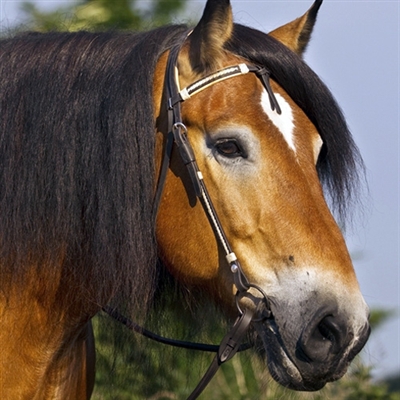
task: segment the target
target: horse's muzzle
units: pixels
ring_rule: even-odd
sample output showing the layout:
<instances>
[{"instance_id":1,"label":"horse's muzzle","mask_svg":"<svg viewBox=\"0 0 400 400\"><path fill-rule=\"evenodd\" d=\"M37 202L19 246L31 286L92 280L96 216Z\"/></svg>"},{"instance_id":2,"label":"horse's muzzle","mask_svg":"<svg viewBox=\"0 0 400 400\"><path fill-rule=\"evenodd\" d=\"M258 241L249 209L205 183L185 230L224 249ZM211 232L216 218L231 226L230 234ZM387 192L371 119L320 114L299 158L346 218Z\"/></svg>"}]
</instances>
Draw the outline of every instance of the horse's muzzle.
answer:
<instances>
[{"instance_id":1,"label":"horse's muzzle","mask_svg":"<svg viewBox=\"0 0 400 400\"><path fill-rule=\"evenodd\" d=\"M290 329L288 319L282 325L282 320L267 320L263 323L255 326L260 338L262 339L267 356L267 363L272 377L282 385L294 390L309 391L319 390L328 382L334 381L342 377L350 363L361 350L367 341L370 333L370 327L368 322L356 330L347 317L339 314L328 308L320 308L302 329Z\"/></svg>"}]
</instances>

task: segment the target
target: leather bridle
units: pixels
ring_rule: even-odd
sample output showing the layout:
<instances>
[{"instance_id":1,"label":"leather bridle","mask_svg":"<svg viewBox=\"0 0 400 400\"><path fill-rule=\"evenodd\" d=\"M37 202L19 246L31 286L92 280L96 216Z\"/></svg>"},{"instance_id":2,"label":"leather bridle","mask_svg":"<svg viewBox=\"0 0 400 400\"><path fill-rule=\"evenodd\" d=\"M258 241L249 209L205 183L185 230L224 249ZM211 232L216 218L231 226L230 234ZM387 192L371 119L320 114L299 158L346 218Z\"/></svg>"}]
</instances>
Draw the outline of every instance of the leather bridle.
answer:
<instances>
[{"instance_id":1,"label":"leather bridle","mask_svg":"<svg viewBox=\"0 0 400 400\"><path fill-rule=\"evenodd\" d=\"M171 49L167 63L165 82L165 92L167 100L168 129L154 203L154 215L156 216L160 202L166 177L170 164L172 149L175 145L183 162L187 169L196 195L200 201L207 216L220 246L224 251L226 260L232 274L237 291L236 296L236 303L239 315L231 329L218 346L187 342L164 338L141 327L126 318L110 307L104 307L103 310L130 329L156 341L175 346L204 351L217 352L209 368L187 400L194 400L199 396L215 374L221 364L229 360L239 351L247 349L249 345L240 345L249 328L252 321L261 321L272 317L269 301L267 296L263 289L256 284L250 283L229 243L208 192L187 135L187 129L183 121L181 113L181 103L214 84L230 78L249 73L255 73L260 79L269 96L271 108L280 114L281 110L269 83L269 71L264 67L257 66L244 63L228 67L207 76L180 90L178 81L177 59L181 46L176 46ZM253 308L244 307L239 303L244 297L248 297L254 304ZM259 293L262 297L254 296L255 292ZM253 301L256 297L258 302Z\"/></svg>"}]
</instances>

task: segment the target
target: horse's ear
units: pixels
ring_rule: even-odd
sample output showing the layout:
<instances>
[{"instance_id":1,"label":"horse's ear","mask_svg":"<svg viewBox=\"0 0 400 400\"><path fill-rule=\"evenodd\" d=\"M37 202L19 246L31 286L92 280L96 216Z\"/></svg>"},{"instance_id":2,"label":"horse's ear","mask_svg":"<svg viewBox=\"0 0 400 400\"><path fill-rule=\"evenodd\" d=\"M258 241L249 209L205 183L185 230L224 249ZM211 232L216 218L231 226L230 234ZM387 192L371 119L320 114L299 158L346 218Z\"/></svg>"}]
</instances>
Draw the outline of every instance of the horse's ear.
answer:
<instances>
[{"instance_id":1,"label":"horse's ear","mask_svg":"<svg viewBox=\"0 0 400 400\"><path fill-rule=\"evenodd\" d=\"M211 72L219 68L223 53L223 46L230 37L233 29L233 19L231 7L229 0L208 0L202 17L200 21L188 37L186 42L183 47L179 59L179 69L181 73L186 74L190 73L199 74L206 72Z\"/></svg>"},{"instance_id":2,"label":"horse's ear","mask_svg":"<svg viewBox=\"0 0 400 400\"><path fill-rule=\"evenodd\" d=\"M295 52L299 55L302 56L309 42L314 25L316 21L318 11L322 3L322 0L316 0L310 9L301 17L272 31L269 34Z\"/></svg>"}]
</instances>

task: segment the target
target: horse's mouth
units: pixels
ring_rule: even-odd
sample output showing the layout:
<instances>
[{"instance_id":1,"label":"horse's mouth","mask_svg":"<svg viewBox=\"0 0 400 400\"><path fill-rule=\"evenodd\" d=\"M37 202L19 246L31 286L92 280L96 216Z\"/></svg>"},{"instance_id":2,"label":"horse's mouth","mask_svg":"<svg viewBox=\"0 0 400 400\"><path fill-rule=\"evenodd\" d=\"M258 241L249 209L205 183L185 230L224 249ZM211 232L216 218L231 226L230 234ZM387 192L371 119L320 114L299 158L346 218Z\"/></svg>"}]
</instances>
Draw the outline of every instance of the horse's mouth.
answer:
<instances>
[{"instance_id":1,"label":"horse's mouth","mask_svg":"<svg viewBox=\"0 0 400 400\"><path fill-rule=\"evenodd\" d=\"M300 370L290 355L282 339L274 319L269 319L265 322L257 323L254 326L259 338L262 340L263 346L266 353L266 360L269 371L273 379L282 385L290 389L300 391L314 391L319 390L324 387L328 380L322 380L324 379L312 380L304 379Z\"/></svg>"}]
</instances>

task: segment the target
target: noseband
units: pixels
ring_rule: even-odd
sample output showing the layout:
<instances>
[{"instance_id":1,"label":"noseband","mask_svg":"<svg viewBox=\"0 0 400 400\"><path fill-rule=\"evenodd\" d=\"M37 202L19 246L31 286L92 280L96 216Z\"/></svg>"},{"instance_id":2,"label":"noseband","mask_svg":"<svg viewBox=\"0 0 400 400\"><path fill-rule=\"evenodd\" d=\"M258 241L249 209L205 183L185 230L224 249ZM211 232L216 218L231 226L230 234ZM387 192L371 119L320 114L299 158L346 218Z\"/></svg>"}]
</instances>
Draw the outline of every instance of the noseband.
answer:
<instances>
[{"instance_id":1,"label":"noseband","mask_svg":"<svg viewBox=\"0 0 400 400\"><path fill-rule=\"evenodd\" d=\"M165 94L167 99L168 129L154 203L154 214L156 218L171 158L172 149L175 144L181 158L189 173L194 190L210 222L211 226L220 245L224 251L226 260L232 274L234 284L237 290L236 297L236 303L239 315L231 329L218 346L209 345L179 341L162 337L150 332L124 317L115 310L109 307L104 307L103 310L132 330L159 342L175 346L217 353L209 368L187 400L194 400L199 396L215 374L221 364L229 360L239 351L247 349L249 345L240 345L249 328L252 321L261 321L272 316L267 294L256 284L250 283L230 245L206 187L202 174L197 164L194 153L187 135L187 129L183 121L181 113L181 103L187 100L201 91L219 82L238 76L254 72L260 79L269 96L271 108L280 114L281 110L269 83L269 72L266 68L243 63L225 68L201 79L181 90L179 88L177 62L180 46L171 49L167 64L165 82ZM243 307L239 302L246 297L254 302L255 295L251 295L250 291L262 294L254 308Z\"/></svg>"}]
</instances>

